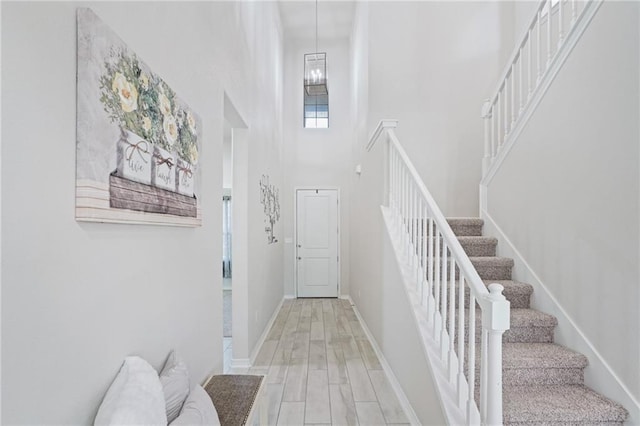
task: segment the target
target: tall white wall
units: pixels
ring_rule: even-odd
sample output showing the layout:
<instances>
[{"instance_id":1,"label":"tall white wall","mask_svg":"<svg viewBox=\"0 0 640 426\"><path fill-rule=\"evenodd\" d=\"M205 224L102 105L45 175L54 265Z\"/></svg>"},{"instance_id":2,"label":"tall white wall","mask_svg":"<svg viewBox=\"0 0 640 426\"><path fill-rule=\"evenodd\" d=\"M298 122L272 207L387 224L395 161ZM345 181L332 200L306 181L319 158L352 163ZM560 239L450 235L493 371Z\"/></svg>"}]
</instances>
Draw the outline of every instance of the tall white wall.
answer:
<instances>
[{"instance_id":1,"label":"tall white wall","mask_svg":"<svg viewBox=\"0 0 640 426\"><path fill-rule=\"evenodd\" d=\"M285 182L282 194L282 215L286 240L284 261L285 269L285 295L296 295L295 282L295 188L320 186L340 189L340 206L339 216L341 232L340 247L340 293L346 295L349 291L349 247L350 223L349 219L350 197L349 184L353 173L351 155L354 127L350 113L351 96L349 42L347 38L329 39L320 39L319 50L327 53L327 62L329 81L329 129L304 129L303 124L303 58L305 53L311 53L315 48L315 40L290 39L285 42L284 105L284 164Z\"/></svg>"},{"instance_id":2,"label":"tall white wall","mask_svg":"<svg viewBox=\"0 0 640 426\"><path fill-rule=\"evenodd\" d=\"M373 2L369 4L368 72L368 128L370 132L381 119L394 118L401 120L396 132L404 147L444 214L448 216L476 216L478 211L478 184L481 172L483 126L480 114L482 102L494 88L503 64L501 60L505 46L502 24L503 7L500 2Z\"/></svg>"},{"instance_id":3,"label":"tall white wall","mask_svg":"<svg viewBox=\"0 0 640 426\"><path fill-rule=\"evenodd\" d=\"M260 173L269 172L274 183L282 185L281 162L282 46L276 5L268 3L95 3L2 3L2 16L2 396L2 424L91 424L101 399L126 355L140 355L159 369L170 349L175 348L184 356L196 383L222 368L221 229L223 98L226 91L250 127L248 142L253 150L249 157L249 231L257 236L248 240L249 263L256 267L249 274L247 346L251 349L282 296L282 246L265 244L262 210L257 192ZM203 226L196 228L80 223L75 221L76 8L89 6L203 118L203 136L201 153Z\"/></svg>"},{"instance_id":4,"label":"tall white wall","mask_svg":"<svg viewBox=\"0 0 640 426\"><path fill-rule=\"evenodd\" d=\"M639 249L640 155L639 18L640 5L635 2L604 2L547 93L517 142L488 188L488 214L531 267L531 271L516 267L515 275L521 279L533 272L559 305L545 306L549 300L542 289L535 288L533 304L559 316L562 321L555 336L558 342L580 350L589 341L590 366L586 371L586 383L626 406L632 413L632 424L640 423L640 408L624 399L624 386L637 403L640 399L640 294ZM609 366L622 387L600 373L604 364ZM575 324L576 330L568 323L567 319Z\"/></svg>"}]
</instances>

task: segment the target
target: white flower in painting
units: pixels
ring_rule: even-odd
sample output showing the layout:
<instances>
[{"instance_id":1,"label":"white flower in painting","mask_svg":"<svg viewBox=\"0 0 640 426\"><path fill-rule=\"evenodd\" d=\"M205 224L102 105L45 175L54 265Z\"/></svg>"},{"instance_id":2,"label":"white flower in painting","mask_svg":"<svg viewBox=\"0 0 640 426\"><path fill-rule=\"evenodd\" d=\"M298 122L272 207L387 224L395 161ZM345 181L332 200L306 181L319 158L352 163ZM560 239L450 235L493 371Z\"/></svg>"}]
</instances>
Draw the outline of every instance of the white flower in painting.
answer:
<instances>
[{"instance_id":1,"label":"white flower in painting","mask_svg":"<svg viewBox=\"0 0 640 426\"><path fill-rule=\"evenodd\" d=\"M196 135L196 123L193 115L190 110L189 112L188 110L186 119L190 130L192 134Z\"/></svg>"},{"instance_id":2,"label":"white flower in painting","mask_svg":"<svg viewBox=\"0 0 640 426\"><path fill-rule=\"evenodd\" d=\"M149 117L145 115L142 119L142 126L145 131L150 131L152 123Z\"/></svg>"},{"instance_id":3,"label":"white flower in painting","mask_svg":"<svg viewBox=\"0 0 640 426\"><path fill-rule=\"evenodd\" d=\"M189 160L191 164L196 165L198 161L199 157L199 154L197 149L197 145L195 143L191 143L189 147L188 152Z\"/></svg>"},{"instance_id":4,"label":"white flower in painting","mask_svg":"<svg viewBox=\"0 0 640 426\"><path fill-rule=\"evenodd\" d=\"M148 90L149 86L149 80L148 76L144 73L141 73L140 78L139 78L141 86L144 90Z\"/></svg>"},{"instance_id":5,"label":"white flower in painting","mask_svg":"<svg viewBox=\"0 0 640 426\"><path fill-rule=\"evenodd\" d=\"M160 109L162 113L165 117L171 115L171 104L169 100L165 94L160 92L159 97L159 103Z\"/></svg>"},{"instance_id":6,"label":"white flower in painting","mask_svg":"<svg viewBox=\"0 0 640 426\"><path fill-rule=\"evenodd\" d=\"M165 115L163 122L163 128L165 137L171 148L173 148L178 136L178 130L175 118L171 115Z\"/></svg>"},{"instance_id":7,"label":"white flower in painting","mask_svg":"<svg viewBox=\"0 0 640 426\"><path fill-rule=\"evenodd\" d=\"M131 112L137 109L138 92L135 86L127 80L123 74L116 72L112 84L112 90L119 95L122 110L126 112Z\"/></svg>"}]
</instances>

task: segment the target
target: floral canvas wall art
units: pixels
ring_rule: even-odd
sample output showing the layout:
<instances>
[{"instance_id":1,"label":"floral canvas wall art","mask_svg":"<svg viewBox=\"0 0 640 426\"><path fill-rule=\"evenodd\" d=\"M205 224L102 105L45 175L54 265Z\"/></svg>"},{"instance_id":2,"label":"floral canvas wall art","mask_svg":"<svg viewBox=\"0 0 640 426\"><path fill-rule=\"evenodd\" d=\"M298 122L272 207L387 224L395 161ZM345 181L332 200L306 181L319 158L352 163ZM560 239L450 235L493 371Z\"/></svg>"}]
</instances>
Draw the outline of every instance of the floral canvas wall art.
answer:
<instances>
[{"instance_id":1,"label":"floral canvas wall art","mask_svg":"<svg viewBox=\"0 0 640 426\"><path fill-rule=\"evenodd\" d=\"M202 133L201 121L191 108L178 97L168 84L155 73L103 22L90 9L82 8L78 10L77 128L76 219L83 221L141 223L187 226L199 226L201 222L199 195L199 150Z\"/></svg>"}]
</instances>

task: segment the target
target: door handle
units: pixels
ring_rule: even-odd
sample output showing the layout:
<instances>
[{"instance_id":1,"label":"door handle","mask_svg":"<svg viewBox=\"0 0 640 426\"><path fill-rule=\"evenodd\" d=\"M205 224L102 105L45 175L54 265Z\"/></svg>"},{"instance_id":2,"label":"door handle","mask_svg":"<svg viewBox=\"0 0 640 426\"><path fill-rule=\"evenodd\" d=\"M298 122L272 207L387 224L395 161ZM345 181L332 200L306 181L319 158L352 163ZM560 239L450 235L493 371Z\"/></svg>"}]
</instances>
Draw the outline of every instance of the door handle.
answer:
<instances>
[{"instance_id":1,"label":"door handle","mask_svg":"<svg viewBox=\"0 0 640 426\"><path fill-rule=\"evenodd\" d=\"M299 244L296 246L299 248L303 247Z\"/></svg>"},{"instance_id":2,"label":"door handle","mask_svg":"<svg viewBox=\"0 0 640 426\"><path fill-rule=\"evenodd\" d=\"M299 257L296 259L300 260L303 258Z\"/></svg>"}]
</instances>

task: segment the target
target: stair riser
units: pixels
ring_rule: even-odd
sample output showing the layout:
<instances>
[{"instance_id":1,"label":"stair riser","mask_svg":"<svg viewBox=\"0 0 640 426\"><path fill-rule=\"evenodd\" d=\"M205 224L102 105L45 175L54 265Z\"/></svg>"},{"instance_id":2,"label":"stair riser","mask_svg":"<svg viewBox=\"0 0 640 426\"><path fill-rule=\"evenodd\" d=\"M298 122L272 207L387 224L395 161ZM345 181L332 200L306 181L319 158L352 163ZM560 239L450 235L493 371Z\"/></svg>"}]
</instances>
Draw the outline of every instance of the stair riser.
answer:
<instances>
[{"instance_id":1,"label":"stair riser","mask_svg":"<svg viewBox=\"0 0 640 426\"><path fill-rule=\"evenodd\" d=\"M530 295L520 293L512 292L505 288L503 294L510 303L510 308L529 308L530 304ZM470 296L469 298L470 291L468 287L465 287L465 292L464 307L468 309ZM458 300L457 302L458 294L458 287L456 287L456 302L454 306L457 310L458 304ZM449 307L449 303L447 303L447 310Z\"/></svg>"},{"instance_id":2,"label":"stair riser","mask_svg":"<svg viewBox=\"0 0 640 426\"><path fill-rule=\"evenodd\" d=\"M482 280L511 280L512 272L512 265L506 264L502 265L488 264L472 260L472 262L478 274ZM445 270L442 266L442 258L437 258L433 260L440 266L440 271ZM449 279L450 264L448 259L446 262L446 267L447 279ZM460 275L458 266L456 264L455 277L455 281L459 280ZM427 269L429 269L430 260L427 258ZM426 276L429 276L429 270L427 270ZM415 256L414 259L418 259Z\"/></svg>"},{"instance_id":3,"label":"stair riser","mask_svg":"<svg viewBox=\"0 0 640 426\"><path fill-rule=\"evenodd\" d=\"M467 256L472 257L489 257L496 256L496 244L491 242L474 243L470 242L460 242Z\"/></svg>"},{"instance_id":4,"label":"stair riser","mask_svg":"<svg viewBox=\"0 0 640 426\"><path fill-rule=\"evenodd\" d=\"M481 279L486 280L511 280L512 272L512 266L496 266L478 265L474 265ZM458 280L459 278L459 271L456 266L456 270L455 279Z\"/></svg>"},{"instance_id":5,"label":"stair riser","mask_svg":"<svg viewBox=\"0 0 640 426\"><path fill-rule=\"evenodd\" d=\"M454 224L450 226L456 236L482 236L482 225L476 225L458 224Z\"/></svg>"},{"instance_id":6,"label":"stair riser","mask_svg":"<svg viewBox=\"0 0 640 426\"><path fill-rule=\"evenodd\" d=\"M497 241L493 240L482 240L478 241L468 240L458 240L468 257L491 257L496 256ZM441 237L438 246L438 252L441 256L443 252L442 239ZM426 250L428 251L431 243L430 237L426 242L427 246ZM447 256L450 256L450 250L447 250ZM419 239L419 244L422 244L422 240Z\"/></svg>"},{"instance_id":7,"label":"stair riser","mask_svg":"<svg viewBox=\"0 0 640 426\"><path fill-rule=\"evenodd\" d=\"M580 368L536 368L532 369L503 369L503 385L510 385L519 386L532 385L576 385L584 383L584 369Z\"/></svg>"},{"instance_id":8,"label":"stair riser","mask_svg":"<svg viewBox=\"0 0 640 426\"><path fill-rule=\"evenodd\" d=\"M506 343L553 343L554 327L538 327L529 326L525 327L513 327L503 333L502 341ZM476 317L476 326L475 339L476 343L481 343L481 325L478 317ZM468 342L468 325L465 324L465 334L464 336L465 342ZM457 333L453 341L457 341Z\"/></svg>"},{"instance_id":9,"label":"stair riser","mask_svg":"<svg viewBox=\"0 0 640 426\"><path fill-rule=\"evenodd\" d=\"M504 368L502 377L503 385L511 386L548 385L580 385L584 384L584 368L536 368L532 369L526 368ZM479 358L475 370L476 384L480 383L480 377ZM465 363L465 376L468 376L467 370L467 366Z\"/></svg>"}]
</instances>

